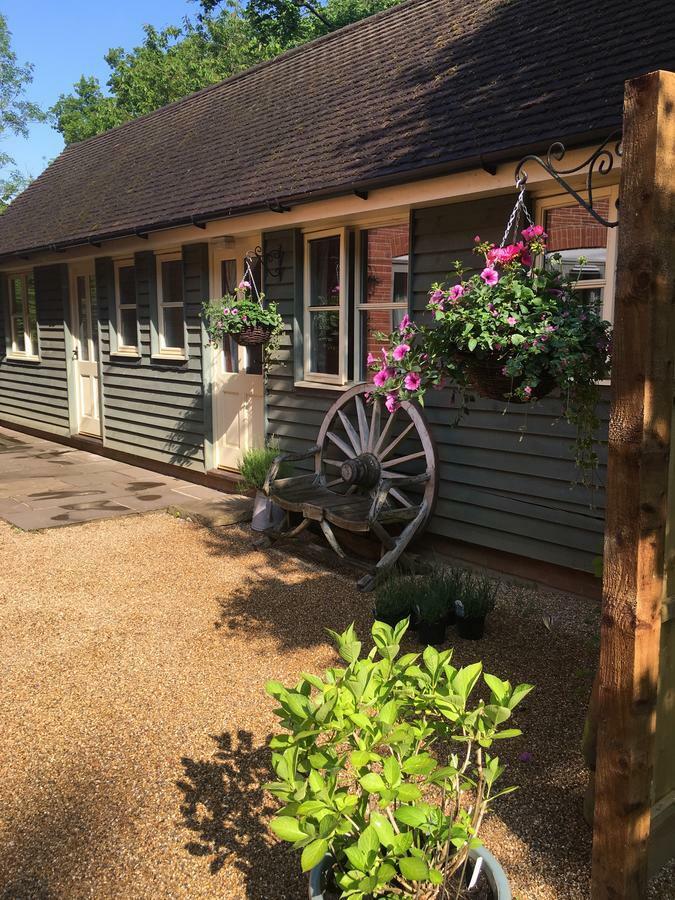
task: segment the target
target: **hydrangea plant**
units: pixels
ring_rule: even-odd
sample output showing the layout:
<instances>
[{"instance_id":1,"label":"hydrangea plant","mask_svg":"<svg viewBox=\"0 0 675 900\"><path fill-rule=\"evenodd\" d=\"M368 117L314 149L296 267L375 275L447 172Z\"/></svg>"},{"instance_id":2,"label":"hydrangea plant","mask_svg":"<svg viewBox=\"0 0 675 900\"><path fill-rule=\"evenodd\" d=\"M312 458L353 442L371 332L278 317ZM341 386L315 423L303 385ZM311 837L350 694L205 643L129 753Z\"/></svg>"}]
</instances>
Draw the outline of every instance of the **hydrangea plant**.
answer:
<instances>
[{"instance_id":1,"label":"hydrangea plant","mask_svg":"<svg viewBox=\"0 0 675 900\"><path fill-rule=\"evenodd\" d=\"M278 780L265 786L284 803L271 825L273 832L300 851L302 871L308 871L328 857L325 887L350 900L377 898L438 898L464 878L469 850L479 845L478 835L483 818L497 798L515 789L497 787L504 768L492 750L495 742L521 735L510 722L514 709L533 687L528 684L515 686L483 671L480 662L459 668L452 666L452 651L427 647L422 656L416 653L400 654L400 645L409 623L407 618L393 628L379 621L372 626L373 647L365 657L352 625L341 634L331 632L345 666L327 669L322 677L305 673L292 688L270 681L266 690L279 703L276 713L284 730L271 738L273 766ZM471 699L482 675L485 698Z\"/></svg>"},{"instance_id":2,"label":"hydrangea plant","mask_svg":"<svg viewBox=\"0 0 675 900\"><path fill-rule=\"evenodd\" d=\"M371 355L368 360L373 379L374 393L382 395L390 412L403 400L416 399L423 403L426 390L449 380L463 389L480 389L481 372L492 371L503 379L497 395L508 401L527 402L539 399L557 388L562 396L565 417L577 428L576 463L586 474L595 468L594 435L599 424L595 413L599 395L598 382L608 376L610 353L610 324L602 319L589 295L577 290L577 282L563 276L559 254L549 255L545 266L534 266L533 259L545 257L547 235L541 226L532 225L522 231L522 241L501 248L475 237L475 252L483 258L480 270L466 279L460 263L454 264L458 282L450 286L440 282L431 287L427 309L433 317L435 327L414 324L406 317L395 333L377 336L385 343L379 356Z\"/></svg>"}]
</instances>

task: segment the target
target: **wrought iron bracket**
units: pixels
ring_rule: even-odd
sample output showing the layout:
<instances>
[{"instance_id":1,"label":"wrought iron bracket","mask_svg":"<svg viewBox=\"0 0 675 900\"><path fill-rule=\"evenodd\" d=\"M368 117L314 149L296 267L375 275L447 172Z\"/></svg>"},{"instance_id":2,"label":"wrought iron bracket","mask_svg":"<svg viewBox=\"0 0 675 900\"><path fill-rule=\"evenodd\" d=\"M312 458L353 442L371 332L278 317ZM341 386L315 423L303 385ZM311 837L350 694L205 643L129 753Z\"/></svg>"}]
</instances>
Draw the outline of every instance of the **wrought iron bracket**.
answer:
<instances>
[{"instance_id":1,"label":"wrought iron bracket","mask_svg":"<svg viewBox=\"0 0 675 900\"><path fill-rule=\"evenodd\" d=\"M267 277L277 279L281 277L284 254L284 249L280 246L275 249L270 249L264 254L260 246L256 246L255 250L246 256L254 257L260 262L261 266Z\"/></svg>"},{"instance_id":2,"label":"wrought iron bracket","mask_svg":"<svg viewBox=\"0 0 675 900\"><path fill-rule=\"evenodd\" d=\"M593 180L596 175L607 176L613 169L616 159L622 156L621 130L617 130L611 133L582 163L570 168L560 168L556 165L563 160L567 151L562 142L557 141L550 145L544 158L531 154L524 157L518 162L515 171L516 183L519 189L526 185L528 176L524 166L529 162L537 163L599 223L609 228L614 228L619 224L618 219L611 221L602 216L594 207L593 190ZM567 177L581 173L585 170L587 200L569 184Z\"/></svg>"}]
</instances>

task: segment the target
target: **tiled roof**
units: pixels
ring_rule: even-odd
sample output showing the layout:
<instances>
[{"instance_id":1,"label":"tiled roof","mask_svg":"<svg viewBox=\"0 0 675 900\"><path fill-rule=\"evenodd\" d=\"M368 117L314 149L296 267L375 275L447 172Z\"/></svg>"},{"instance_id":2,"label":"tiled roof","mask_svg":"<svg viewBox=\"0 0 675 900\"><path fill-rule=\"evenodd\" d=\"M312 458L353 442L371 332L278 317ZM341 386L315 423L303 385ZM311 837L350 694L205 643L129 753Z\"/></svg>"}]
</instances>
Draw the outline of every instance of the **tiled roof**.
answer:
<instances>
[{"instance_id":1,"label":"tiled roof","mask_svg":"<svg viewBox=\"0 0 675 900\"><path fill-rule=\"evenodd\" d=\"M80 242L207 217L256 209L281 200L298 200L472 164L480 154L487 157L553 140L606 132L620 123L624 79L658 68L675 70L675 3L671 0L562 0L548 4L533 0L410 0L399 6L314 41L145 116L66 149L0 218L0 254Z\"/></svg>"}]
</instances>

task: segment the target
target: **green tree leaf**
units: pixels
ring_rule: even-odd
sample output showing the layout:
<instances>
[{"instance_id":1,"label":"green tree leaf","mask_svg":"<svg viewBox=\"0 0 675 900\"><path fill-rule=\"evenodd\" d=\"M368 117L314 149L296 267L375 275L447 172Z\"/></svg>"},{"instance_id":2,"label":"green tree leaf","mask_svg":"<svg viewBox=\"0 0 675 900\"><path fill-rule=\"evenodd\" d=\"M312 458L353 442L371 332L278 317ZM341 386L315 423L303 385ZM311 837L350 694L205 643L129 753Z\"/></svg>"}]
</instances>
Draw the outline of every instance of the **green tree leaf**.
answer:
<instances>
[{"instance_id":1,"label":"green tree leaf","mask_svg":"<svg viewBox=\"0 0 675 900\"><path fill-rule=\"evenodd\" d=\"M326 839L320 838L313 841L304 848L301 858L301 867L303 872L307 872L319 863L326 854L328 847L328 843Z\"/></svg>"},{"instance_id":2,"label":"green tree leaf","mask_svg":"<svg viewBox=\"0 0 675 900\"><path fill-rule=\"evenodd\" d=\"M271 830L279 837L283 840L293 842L300 840L304 840L307 836L300 828L296 819L285 816L279 816L271 820L270 825Z\"/></svg>"},{"instance_id":3,"label":"green tree leaf","mask_svg":"<svg viewBox=\"0 0 675 900\"><path fill-rule=\"evenodd\" d=\"M425 861L419 858L410 856L401 858L398 862L401 873L404 877L412 881L419 881L426 880L429 875L429 867Z\"/></svg>"}]
</instances>

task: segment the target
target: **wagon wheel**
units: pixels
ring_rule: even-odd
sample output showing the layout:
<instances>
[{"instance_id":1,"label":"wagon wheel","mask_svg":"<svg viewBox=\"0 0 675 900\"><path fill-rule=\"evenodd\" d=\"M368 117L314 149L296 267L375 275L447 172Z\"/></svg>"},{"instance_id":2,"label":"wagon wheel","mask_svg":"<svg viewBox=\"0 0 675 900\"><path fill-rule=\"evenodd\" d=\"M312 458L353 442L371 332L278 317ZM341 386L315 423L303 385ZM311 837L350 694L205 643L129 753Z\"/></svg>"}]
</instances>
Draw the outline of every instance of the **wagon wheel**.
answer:
<instances>
[{"instance_id":1,"label":"wagon wheel","mask_svg":"<svg viewBox=\"0 0 675 900\"><path fill-rule=\"evenodd\" d=\"M365 395L373 388L364 383L345 392L326 414L317 441L318 450L315 459L316 472L327 488L357 498L367 496L374 499L383 480L393 482L386 496L383 519L387 521L387 527L377 524L372 530L382 544L383 552L397 542L390 532L400 530L400 523L410 522L417 510L414 533L407 537L405 544L426 525L432 514L438 487L438 470L436 449L427 421L420 408L412 402L402 402L395 412L389 413L379 396L369 401ZM416 485L410 483L413 476L418 476ZM354 527L348 530L363 531L368 529Z\"/></svg>"}]
</instances>

